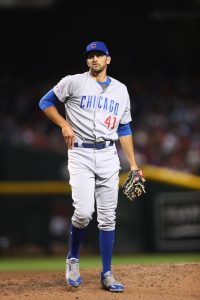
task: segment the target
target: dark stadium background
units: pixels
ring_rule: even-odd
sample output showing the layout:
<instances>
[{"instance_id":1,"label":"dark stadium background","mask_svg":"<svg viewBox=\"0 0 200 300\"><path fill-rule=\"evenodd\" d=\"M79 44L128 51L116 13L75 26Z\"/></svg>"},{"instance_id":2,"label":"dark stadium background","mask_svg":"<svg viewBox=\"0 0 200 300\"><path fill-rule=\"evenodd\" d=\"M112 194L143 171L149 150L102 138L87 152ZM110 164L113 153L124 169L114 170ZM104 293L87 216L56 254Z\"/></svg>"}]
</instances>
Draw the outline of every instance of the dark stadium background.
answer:
<instances>
[{"instance_id":1,"label":"dark stadium background","mask_svg":"<svg viewBox=\"0 0 200 300\"><path fill-rule=\"evenodd\" d=\"M133 1L130 6L126 1L117 3L109 2L105 3L89 2L55 1L47 1L53 5L37 8L35 4L29 7L8 8L1 6L0 16L1 24L1 72L9 71L16 76L24 76L28 79L34 77L34 81L42 79L52 78L52 74L59 76L68 72L80 72L81 57L86 44L93 40L104 40L109 47L113 58L111 69L112 73L123 80L124 76L150 76L157 70L165 74L174 74L198 72L200 44L199 39L199 13L200 6L198 0L184 1ZM20 1L26 3L41 2L42 1ZM86 67L83 62L81 70Z\"/></svg>"},{"instance_id":2,"label":"dark stadium background","mask_svg":"<svg viewBox=\"0 0 200 300\"><path fill-rule=\"evenodd\" d=\"M82 2L45 0L41 1L6 1L0 0L0 28L1 50L0 85L0 147L1 161L0 184L15 182L22 184L22 193L12 193L8 186L7 192L0 186L0 255L9 254L64 253L68 241L66 231L72 211L70 194L61 193L55 194L24 193L23 184L31 181L40 182L51 180L68 181L66 149L59 130L39 110L38 103L41 97L65 75L78 73L86 70L83 54L86 45L93 40L103 40L111 51L112 63L109 68L109 74L126 84L131 95L133 119L133 133L138 159L141 165L149 165L168 168L195 176L196 188L192 189L176 184L169 184L154 180L147 180L147 195L135 203L126 202L120 190L116 246L117 252L143 251L191 251L200 249L200 236L196 229L199 225L200 205L199 199L200 153L199 129L200 109L199 103L200 99L200 4L200 0L180 1L136 1L129 3L125 1L117 3L107 2ZM181 233L175 237L165 236L170 226L164 217L160 221L159 216L163 209L171 211L177 215L181 211L185 216L185 222L180 218L177 225ZM83 251L88 252L97 252L97 225L94 216ZM118 147L123 169L127 172L128 166ZM185 235L185 229L188 224L193 226L191 231ZM196 213L188 218L188 209ZM162 224L162 232L157 229ZM62 112L64 107L58 107Z\"/></svg>"}]
</instances>

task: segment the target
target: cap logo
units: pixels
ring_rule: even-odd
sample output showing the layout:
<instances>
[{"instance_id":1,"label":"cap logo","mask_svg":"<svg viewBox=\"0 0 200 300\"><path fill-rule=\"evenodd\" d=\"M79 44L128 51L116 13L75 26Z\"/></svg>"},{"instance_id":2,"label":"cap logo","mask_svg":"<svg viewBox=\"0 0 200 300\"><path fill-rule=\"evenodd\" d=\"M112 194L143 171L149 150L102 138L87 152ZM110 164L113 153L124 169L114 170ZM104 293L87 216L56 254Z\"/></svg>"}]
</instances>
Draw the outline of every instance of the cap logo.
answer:
<instances>
[{"instance_id":1,"label":"cap logo","mask_svg":"<svg viewBox=\"0 0 200 300\"><path fill-rule=\"evenodd\" d=\"M91 46L91 48L96 48L97 47L96 43L93 43Z\"/></svg>"}]
</instances>

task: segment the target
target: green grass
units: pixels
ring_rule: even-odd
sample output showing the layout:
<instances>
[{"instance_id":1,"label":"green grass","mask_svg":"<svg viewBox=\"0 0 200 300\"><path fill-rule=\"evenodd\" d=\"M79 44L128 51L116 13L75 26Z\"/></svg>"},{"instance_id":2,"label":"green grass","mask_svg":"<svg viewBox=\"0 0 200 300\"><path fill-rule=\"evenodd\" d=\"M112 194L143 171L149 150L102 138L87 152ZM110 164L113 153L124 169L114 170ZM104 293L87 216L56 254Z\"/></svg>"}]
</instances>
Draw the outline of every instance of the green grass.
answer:
<instances>
[{"instance_id":1,"label":"green grass","mask_svg":"<svg viewBox=\"0 0 200 300\"><path fill-rule=\"evenodd\" d=\"M0 257L0 272L5 271L37 271L54 270L61 271L65 269L65 258L63 257L47 256L49 257L29 257L25 258L17 257ZM113 256L113 265L122 264L141 264L164 263L183 263L200 262L200 253L169 253L165 254L161 253L155 253L151 254L143 254L123 255ZM82 256L80 266L82 268L101 267L101 260L99 256Z\"/></svg>"}]
</instances>

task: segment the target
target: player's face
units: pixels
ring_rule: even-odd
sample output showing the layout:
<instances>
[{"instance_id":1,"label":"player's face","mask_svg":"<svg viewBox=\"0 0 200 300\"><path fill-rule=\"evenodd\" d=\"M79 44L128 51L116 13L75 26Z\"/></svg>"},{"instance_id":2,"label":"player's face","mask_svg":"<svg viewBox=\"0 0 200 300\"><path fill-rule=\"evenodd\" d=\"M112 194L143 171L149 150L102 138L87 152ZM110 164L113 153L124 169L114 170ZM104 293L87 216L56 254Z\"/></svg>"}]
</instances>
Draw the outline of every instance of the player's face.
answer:
<instances>
[{"instance_id":1,"label":"player's face","mask_svg":"<svg viewBox=\"0 0 200 300\"><path fill-rule=\"evenodd\" d=\"M91 71L94 72L99 73L106 69L108 64L110 64L111 58L100 52L95 52L95 51L93 52L87 56L87 64Z\"/></svg>"}]
</instances>

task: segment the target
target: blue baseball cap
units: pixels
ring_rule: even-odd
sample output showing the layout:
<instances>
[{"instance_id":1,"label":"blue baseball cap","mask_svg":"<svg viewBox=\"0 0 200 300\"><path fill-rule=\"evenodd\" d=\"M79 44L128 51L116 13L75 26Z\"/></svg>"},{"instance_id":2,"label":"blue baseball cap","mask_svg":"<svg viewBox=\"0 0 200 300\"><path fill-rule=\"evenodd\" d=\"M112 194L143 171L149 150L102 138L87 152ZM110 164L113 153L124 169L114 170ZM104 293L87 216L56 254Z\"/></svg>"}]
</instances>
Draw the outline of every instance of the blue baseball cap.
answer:
<instances>
[{"instance_id":1,"label":"blue baseball cap","mask_svg":"<svg viewBox=\"0 0 200 300\"><path fill-rule=\"evenodd\" d=\"M109 56L109 52L107 47L104 42L97 41L93 41L95 42L92 42L88 45L87 46L85 51L84 54L85 55L87 56L88 53L94 51L98 51L102 52L106 55Z\"/></svg>"}]
</instances>

